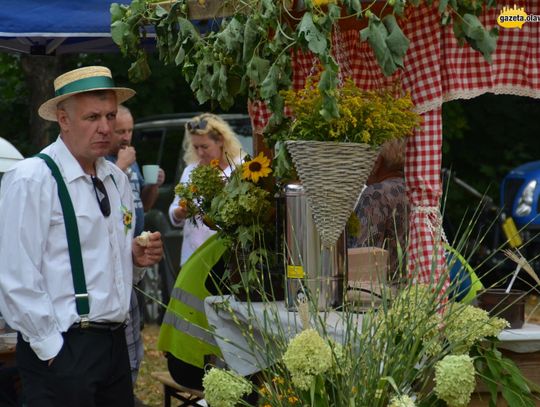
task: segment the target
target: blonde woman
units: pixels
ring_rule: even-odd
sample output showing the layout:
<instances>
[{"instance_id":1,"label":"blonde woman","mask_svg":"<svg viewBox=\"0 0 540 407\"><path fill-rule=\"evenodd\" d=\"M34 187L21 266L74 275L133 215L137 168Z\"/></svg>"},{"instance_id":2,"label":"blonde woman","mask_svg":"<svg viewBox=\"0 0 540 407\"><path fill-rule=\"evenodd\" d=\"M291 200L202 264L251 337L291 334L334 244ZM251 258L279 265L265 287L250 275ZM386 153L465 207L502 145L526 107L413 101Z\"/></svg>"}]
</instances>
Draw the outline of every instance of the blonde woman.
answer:
<instances>
[{"instance_id":1,"label":"blonde woman","mask_svg":"<svg viewBox=\"0 0 540 407\"><path fill-rule=\"evenodd\" d=\"M219 160L219 165L226 175L230 175L232 170L228 163L241 163L241 144L231 127L222 119L218 116L210 113L205 113L195 117L186 124L185 136L183 146L185 152L184 159L186 166L180 179L180 183L187 183L193 169L200 165L209 165L212 160ZM199 220L194 224L190 222L185 223L186 209L179 206L179 199L176 195L169 208L169 216L172 224L179 227L184 225L183 239L181 255L181 265L183 265L195 250L211 236L215 233Z\"/></svg>"}]
</instances>

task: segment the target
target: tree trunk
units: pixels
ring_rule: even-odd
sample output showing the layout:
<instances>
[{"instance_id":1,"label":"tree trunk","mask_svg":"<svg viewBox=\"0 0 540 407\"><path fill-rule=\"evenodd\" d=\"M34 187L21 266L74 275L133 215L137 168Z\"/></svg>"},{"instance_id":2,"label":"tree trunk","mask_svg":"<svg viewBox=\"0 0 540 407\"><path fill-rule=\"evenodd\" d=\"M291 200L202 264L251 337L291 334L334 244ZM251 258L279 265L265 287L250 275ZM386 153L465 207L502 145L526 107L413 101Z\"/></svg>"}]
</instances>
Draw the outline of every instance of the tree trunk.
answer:
<instances>
[{"instance_id":1,"label":"tree trunk","mask_svg":"<svg viewBox=\"0 0 540 407\"><path fill-rule=\"evenodd\" d=\"M30 112L29 133L31 145L33 151L38 151L50 143L49 134L52 133L56 125L39 117L37 112L40 105L47 100L54 96L54 91L53 80L60 74L61 64L61 57L53 56L29 55L25 54L21 56L21 64L30 93L30 99L29 104Z\"/></svg>"}]
</instances>

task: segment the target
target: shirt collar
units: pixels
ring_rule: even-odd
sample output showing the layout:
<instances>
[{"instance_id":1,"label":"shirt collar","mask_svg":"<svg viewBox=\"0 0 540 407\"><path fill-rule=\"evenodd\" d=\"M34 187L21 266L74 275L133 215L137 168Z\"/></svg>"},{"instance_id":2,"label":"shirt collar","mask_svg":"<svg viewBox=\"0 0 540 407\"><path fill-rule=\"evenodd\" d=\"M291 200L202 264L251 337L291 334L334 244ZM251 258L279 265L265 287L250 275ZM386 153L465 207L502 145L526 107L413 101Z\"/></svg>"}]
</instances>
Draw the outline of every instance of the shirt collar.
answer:
<instances>
[{"instance_id":1,"label":"shirt collar","mask_svg":"<svg viewBox=\"0 0 540 407\"><path fill-rule=\"evenodd\" d=\"M59 136L53 146L55 153L62 168L65 179L69 183L80 177L90 178L83 170L79 163L67 147L60 136ZM95 164L97 177L103 180L108 176L112 176L111 170L106 161L103 157L99 157Z\"/></svg>"}]
</instances>

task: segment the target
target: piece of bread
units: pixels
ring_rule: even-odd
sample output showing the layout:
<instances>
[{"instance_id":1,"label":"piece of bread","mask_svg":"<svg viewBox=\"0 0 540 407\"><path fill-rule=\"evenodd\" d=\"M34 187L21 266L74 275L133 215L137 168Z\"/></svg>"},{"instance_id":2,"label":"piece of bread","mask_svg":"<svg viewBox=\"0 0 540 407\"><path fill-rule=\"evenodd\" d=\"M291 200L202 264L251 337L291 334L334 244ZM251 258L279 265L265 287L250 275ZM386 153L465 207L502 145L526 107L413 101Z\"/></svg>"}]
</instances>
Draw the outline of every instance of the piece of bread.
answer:
<instances>
[{"instance_id":1,"label":"piece of bread","mask_svg":"<svg viewBox=\"0 0 540 407\"><path fill-rule=\"evenodd\" d=\"M151 232L145 231L143 231L140 235L136 237L136 242L141 246L145 247L149 244L150 236Z\"/></svg>"}]
</instances>

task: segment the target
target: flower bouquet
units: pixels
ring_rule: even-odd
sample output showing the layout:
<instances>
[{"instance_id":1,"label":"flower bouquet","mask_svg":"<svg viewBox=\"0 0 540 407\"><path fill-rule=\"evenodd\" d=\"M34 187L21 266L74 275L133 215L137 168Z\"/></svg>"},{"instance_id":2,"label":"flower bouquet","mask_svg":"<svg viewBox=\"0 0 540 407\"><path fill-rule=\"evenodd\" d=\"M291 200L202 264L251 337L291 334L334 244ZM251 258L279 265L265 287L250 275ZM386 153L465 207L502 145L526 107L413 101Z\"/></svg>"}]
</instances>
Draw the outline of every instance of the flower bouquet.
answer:
<instances>
[{"instance_id":1,"label":"flower bouquet","mask_svg":"<svg viewBox=\"0 0 540 407\"><path fill-rule=\"evenodd\" d=\"M228 177L220 167L217 160L212 161L210 165L197 167L192 172L188 183L176 185L175 192L180 198L179 204L187 209L188 218L194 221L198 219L217 232L219 237L225 241L229 249L229 258L227 262L229 271L229 281L233 292L240 294L242 287L258 287L262 283L269 284L268 270L274 267L277 261L270 247L274 240L274 203L271 191L273 187L268 176L273 171L270 167L271 161L261 153L252 159L247 155L239 165L231 164L235 168Z\"/></svg>"},{"instance_id":2,"label":"flower bouquet","mask_svg":"<svg viewBox=\"0 0 540 407\"><path fill-rule=\"evenodd\" d=\"M312 77L307 80L304 89L282 91L286 106L290 109L291 117L277 128L269 130L272 134L269 140L285 145L292 158L295 168L304 187L322 241L325 246L330 247L337 241L352 211L362 186L367 179L378 153L378 147L388 140L409 136L420 123L420 116L413 112L413 104L409 96L395 97L395 91L365 91L357 87L352 80L345 80L343 86L335 90L337 111L329 117L323 117L320 112L324 110L325 97L317 85L318 77ZM276 155L278 175L285 176L283 168L291 168L282 147Z\"/></svg>"}]
</instances>

